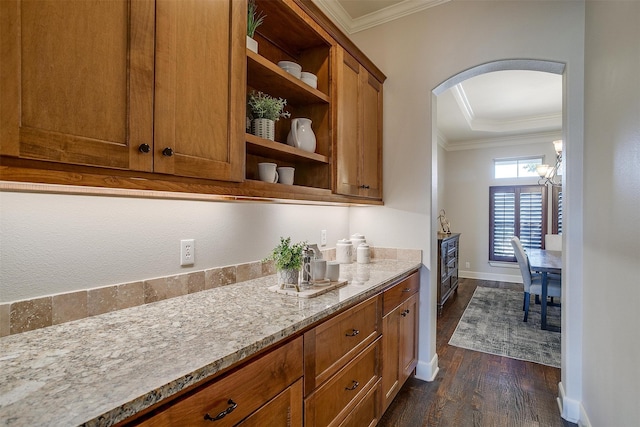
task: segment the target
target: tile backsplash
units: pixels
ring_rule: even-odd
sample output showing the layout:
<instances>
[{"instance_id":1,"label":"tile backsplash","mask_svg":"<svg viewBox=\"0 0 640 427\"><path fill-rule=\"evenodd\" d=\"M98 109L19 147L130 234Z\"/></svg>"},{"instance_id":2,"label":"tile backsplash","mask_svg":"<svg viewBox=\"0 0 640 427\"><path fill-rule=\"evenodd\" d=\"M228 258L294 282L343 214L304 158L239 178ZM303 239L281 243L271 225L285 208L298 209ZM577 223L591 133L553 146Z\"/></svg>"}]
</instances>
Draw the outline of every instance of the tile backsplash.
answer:
<instances>
[{"instance_id":1,"label":"tile backsplash","mask_svg":"<svg viewBox=\"0 0 640 427\"><path fill-rule=\"evenodd\" d=\"M131 307L137 306L162 300L275 274L274 262L253 261L248 263L219 267L207 270L114 285L0 304L0 337L11 335ZM371 254L372 258L399 260L421 262L421 250L413 249L378 248L372 247ZM324 259L335 260L335 249L322 250Z\"/></svg>"}]
</instances>

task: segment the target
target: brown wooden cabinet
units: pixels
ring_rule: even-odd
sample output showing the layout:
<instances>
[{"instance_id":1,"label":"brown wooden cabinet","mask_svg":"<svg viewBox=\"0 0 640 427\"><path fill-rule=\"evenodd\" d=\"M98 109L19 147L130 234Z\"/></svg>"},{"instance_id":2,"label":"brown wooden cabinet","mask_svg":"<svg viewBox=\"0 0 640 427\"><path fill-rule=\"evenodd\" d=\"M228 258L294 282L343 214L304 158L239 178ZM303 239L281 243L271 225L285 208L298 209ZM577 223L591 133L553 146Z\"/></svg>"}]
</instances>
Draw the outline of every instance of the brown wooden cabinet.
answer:
<instances>
[{"instance_id":1,"label":"brown wooden cabinet","mask_svg":"<svg viewBox=\"0 0 640 427\"><path fill-rule=\"evenodd\" d=\"M276 349L221 378L199 387L183 397L163 407L159 407L142 421L129 424L143 426L210 425L213 417L217 425L222 426L302 426L302 377L303 373L302 354L302 336Z\"/></svg>"},{"instance_id":2,"label":"brown wooden cabinet","mask_svg":"<svg viewBox=\"0 0 640 427\"><path fill-rule=\"evenodd\" d=\"M217 378L204 382L119 424L131 426L209 425L209 418L220 416L215 425L228 426L333 426L350 427L375 426L386 408L415 368L417 360L419 273L415 272L381 292L316 324L279 346L247 361Z\"/></svg>"},{"instance_id":3,"label":"brown wooden cabinet","mask_svg":"<svg viewBox=\"0 0 640 427\"><path fill-rule=\"evenodd\" d=\"M361 403L369 393L379 385L380 371L381 297L375 296L336 316L305 333L304 337L305 365L305 426L318 426L337 425L343 422L350 413L360 407L364 415L353 415L356 419L367 418L371 415L371 409L362 409ZM379 406L375 405L375 418L379 417Z\"/></svg>"},{"instance_id":4,"label":"brown wooden cabinet","mask_svg":"<svg viewBox=\"0 0 640 427\"><path fill-rule=\"evenodd\" d=\"M419 275L416 273L384 292L383 297L384 304L383 313L384 313L382 330L383 338L383 348L382 391L381 395L383 412L387 408L402 386L411 374L417 365L418 325Z\"/></svg>"},{"instance_id":5,"label":"brown wooden cabinet","mask_svg":"<svg viewBox=\"0 0 640 427\"><path fill-rule=\"evenodd\" d=\"M438 233L438 269L437 276L439 280L437 291L438 313L440 315L443 307L447 300L453 293L457 291L458 283L459 249L459 241L460 233L442 234Z\"/></svg>"},{"instance_id":6,"label":"brown wooden cabinet","mask_svg":"<svg viewBox=\"0 0 640 427\"><path fill-rule=\"evenodd\" d=\"M58 2L54 1L8 0L1 3L3 53L0 69L3 95L0 104L3 119L0 124L1 154L19 158L202 178L237 181L242 179L244 159L242 118L244 114L244 28L246 17L246 3L236 0L210 2L159 0Z\"/></svg>"},{"instance_id":7,"label":"brown wooden cabinet","mask_svg":"<svg viewBox=\"0 0 640 427\"><path fill-rule=\"evenodd\" d=\"M335 45L333 38L319 25L293 0L275 1L256 0L256 7L267 17L257 30L254 38L258 43L258 54L247 49L247 92L260 91L275 97L288 100L285 110L292 114L290 118L277 120L275 130L275 141L265 140L250 134L246 135L247 145L246 179L258 181L257 163L266 161L295 168L294 186L330 190L331 129L330 116L332 105L330 94L330 57ZM286 142L293 118L309 118L312 122L311 126L316 137L316 150L312 153L289 146ZM277 63L284 60L296 62L302 66L302 70L315 74L318 78L317 88L312 87L278 67ZM287 191L282 184L268 184L256 182L261 187L275 191Z\"/></svg>"},{"instance_id":8,"label":"brown wooden cabinet","mask_svg":"<svg viewBox=\"0 0 640 427\"><path fill-rule=\"evenodd\" d=\"M335 87L337 102L336 169L336 180L335 189L337 193L377 199L382 199L382 82L378 80L362 65L343 48L338 47L336 58L337 82Z\"/></svg>"}]
</instances>

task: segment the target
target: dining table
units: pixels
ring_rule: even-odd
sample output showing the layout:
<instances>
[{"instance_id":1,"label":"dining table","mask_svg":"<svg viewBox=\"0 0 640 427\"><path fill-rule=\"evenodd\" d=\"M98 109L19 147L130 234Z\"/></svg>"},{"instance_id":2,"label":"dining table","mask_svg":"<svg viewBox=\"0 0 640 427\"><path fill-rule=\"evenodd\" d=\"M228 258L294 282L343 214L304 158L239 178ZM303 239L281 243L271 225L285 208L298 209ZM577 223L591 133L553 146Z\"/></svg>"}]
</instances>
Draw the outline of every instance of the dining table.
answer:
<instances>
[{"instance_id":1,"label":"dining table","mask_svg":"<svg viewBox=\"0 0 640 427\"><path fill-rule=\"evenodd\" d=\"M541 329L560 332L560 327L547 324L547 314L548 278L548 274L556 274L561 275L562 271L562 252L540 249L527 249L526 251L529 261L531 271L540 273L542 285L541 306Z\"/></svg>"}]
</instances>

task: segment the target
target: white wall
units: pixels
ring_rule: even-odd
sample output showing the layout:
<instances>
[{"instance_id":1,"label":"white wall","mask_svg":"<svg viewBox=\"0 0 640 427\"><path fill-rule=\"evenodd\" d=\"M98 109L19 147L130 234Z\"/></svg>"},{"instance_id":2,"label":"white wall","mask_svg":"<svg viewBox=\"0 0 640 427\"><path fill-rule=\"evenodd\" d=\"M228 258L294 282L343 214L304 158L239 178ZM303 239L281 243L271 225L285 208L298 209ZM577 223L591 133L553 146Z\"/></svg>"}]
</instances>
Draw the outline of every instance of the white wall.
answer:
<instances>
[{"instance_id":1,"label":"white wall","mask_svg":"<svg viewBox=\"0 0 640 427\"><path fill-rule=\"evenodd\" d=\"M583 404L593 426L637 426L640 419L640 335L640 279L640 109L640 2L632 1L595 2L589 0L586 10L585 85L585 170L592 172L585 174L584 216L584 277Z\"/></svg>"},{"instance_id":2,"label":"white wall","mask_svg":"<svg viewBox=\"0 0 640 427\"><path fill-rule=\"evenodd\" d=\"M538 178L494 179L494 159L499 158L544 156L544 162L553 164L556 160L552 140L561 138L560 134L537 137L540 142L534 142L523 144L516 140L510 145L447 152L445 179L447 186L445 201L447 208L447 215L452 225L452 231L462 233L460 240L460 277L517 282L522 283L520 271L515 263L512 268L496 267L489 265L489 187L503 185L537 185ZM551 210L551 189L549 188L547 197L549 210ZM466 268L466 262L470 262L470 267ZM550 221L548 227L550 233L551 227Z\"/></svg>"},{"instance_id":3,"label":"white wall","mask_svg":"<svg viewBox=\"0 0 640 427\"><path fill-rule=\"evenodd\" d=\"M294 241L319 242L321 228L328 231L328 247L334 247L337 240L348 235L348 207L334 207L285 205L261 203L236 203L150 199L2 192L0 196L0 303L71 291L176 274L263 259L278 242L280 236L291 236ZM195 266L182 268L179 263L180 239L195 238Z\"/></svg>"},{"instance_id":4,"label":"white wall","mask_svg":"<svg viewBox=\"0 0 640 427\"><path fill-rule=\"evenodd\" d=\"M366 210L352 209L351 228L356 218L362 233L385 244L404 236L424 251L423 262L428 269L435 264L435 220L437 204L437 176L432 178L432 162L437 163L437 149L432 145L436 135L433 118L432 91L441 83L460 72L482 64L508 59L535 59L565 63L565 140L567 144L568 165L575 175L566 182L567 202L575 205L572 219L574 236L566 250L569 268L581 264L581 249L582 212L580 203L582 188L582 144L584 13L584 2L495 1L487 2L465 1L451 1L415 14L355 34L351 37L388 77L384 87L384 186L386 206ZM436 313L434 300L436 288L424 281L421 296L421 319L418 376L430 379L437 371L437 358L435 345ZM563 364L563 382L567 383L565 404L580 401L580 331L570 343L574 351L565 351L564 356L578 367ZM566 275L579 283L581 276L579 269ZM572 312L581 315L581 299L577 298ZM563 335L573 335L569 327ZM431 206L432 187L435 201Z\"/></svg>"}]
</instances>

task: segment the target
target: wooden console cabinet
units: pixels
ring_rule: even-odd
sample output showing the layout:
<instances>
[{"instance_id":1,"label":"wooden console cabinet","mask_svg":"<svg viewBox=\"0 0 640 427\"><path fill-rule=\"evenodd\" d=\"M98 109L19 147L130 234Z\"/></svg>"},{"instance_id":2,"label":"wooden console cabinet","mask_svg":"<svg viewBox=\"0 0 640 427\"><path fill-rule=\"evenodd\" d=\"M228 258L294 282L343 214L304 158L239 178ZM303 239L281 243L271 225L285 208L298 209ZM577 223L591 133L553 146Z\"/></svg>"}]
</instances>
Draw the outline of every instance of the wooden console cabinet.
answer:
<instances>
[{"instance_id":1,"label":"wooden console cabinet","mask_svg":"<svg viewBox=\"0 0 640 427\"><path fill-rule=\"evenodd\" d=\"M457 291L458 283L459 249L459 241L460 233L442 234L438 233L438 274L439 282L437 290L438 316L442 313L443 306L447 300L453 293Z\"/></svg>"}]
</instances>

